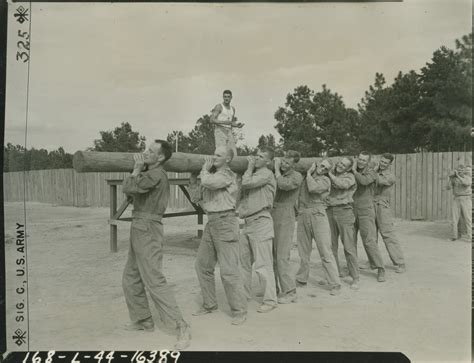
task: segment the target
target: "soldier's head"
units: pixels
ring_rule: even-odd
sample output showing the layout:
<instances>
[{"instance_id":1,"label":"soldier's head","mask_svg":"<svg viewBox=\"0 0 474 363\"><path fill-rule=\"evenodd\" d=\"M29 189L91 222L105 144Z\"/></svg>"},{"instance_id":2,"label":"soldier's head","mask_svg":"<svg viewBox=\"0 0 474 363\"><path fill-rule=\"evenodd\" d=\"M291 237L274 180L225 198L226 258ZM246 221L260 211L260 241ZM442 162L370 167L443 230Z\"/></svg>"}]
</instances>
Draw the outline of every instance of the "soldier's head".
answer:
<instances>
[{"instance_id":1,"label":"soldier's head","mask_svg":"<svg viewBox=\"0 0 474 363\"><path fill-rule=\"evenodd\" d=\"M172 146L168 142L164 140L157 139L149 145L148 149L143 153L144 159L146 165L151 166L165 163L171 156L173 152Z\"/></svg>"},{"instance_id":2,"label":"soldier's head","mask_svg":"<svg viewBox=\"0 0 474 363\"><path fill-rule=\"evenodd\" d=\"M274 158L274 151L273 149L269 147L265 147L258 150L256 155L255 162L255 166L258 170L259 169L263 167L269 167L271 164Z\"/></svg>"},{"instance_id":3,"label":"soldier's head","mask_svg":"<svg viewBox=\"0 0 474 363\"><path fill-rule=\"evenodd\" d=\"M385 153L381 155L379 163L379 168L381 171L385 170L392 164L394 157L392 154L388 153Z\"/></svg>"},{"instance_id":4,"label":"soldier's head","mask_svg":"<svg viewBox=\"0 0 474 363\"><path fill-rule=\"evenodd\" d=\"M371 154L365 151L361 151L357 157L357 166L359 169L363 169L366 168L369 163L371 159Z\"/></svg>"},{"instance_id":5,"label":"soldier's head","mask_svg":"<svg viewBox=\"0 0 474 363\"><path fill-rule=\"evenodd\" d=\"M300 159L300 153L296 151L292 150L289 150L285 152L284 156L281 160L281 167L280 167L282 172L286 172L290 170L295 168L296 162L297 164Z\"/></svg>"},{"instance_id":6,"label":"soldier's head","mask_svg":"<svg viewBox=\"0 0 474 363\"><path fill-rule=\"evenodd\" d=\"M229 89L223 91L223 102L225 105L229 105L232 99L232 93Z\"/></svg>"},{"instance_id":7,"label":"soldier's head","mask_svg":"<svg viewBox=\"0 0 474 363\"><path fill-rule=\"evenodd\" d=\"M232 160L234 156L234 153L232 149L224 147L217 147L215 151L213 159L214 160L213 165L218 169L222 167L227 166Z\"/></svg>"},{"instance_id":8,"label":"soldier's head","mask_svg":"<svg viewBox=\"0 0 474 363\"><path fill-rule=\"evenodd\" d=\"M340 174L345 172L351 168L353 163L352 159L351 159L348 157L341 157L337 163L336 164L336 173Z\"/></svg>"},{"instance_id":9,"label":"soldier's head","mask_svg":"<svg viewBox=\"0 0 474 363\"><path fill-rule=\"evenodd\" d=\"M333 163L330 159L326 158L325 158L317 165L316 170L317 174L320 175L326 175L333 167Z\"/></svg>"}]
</instances>

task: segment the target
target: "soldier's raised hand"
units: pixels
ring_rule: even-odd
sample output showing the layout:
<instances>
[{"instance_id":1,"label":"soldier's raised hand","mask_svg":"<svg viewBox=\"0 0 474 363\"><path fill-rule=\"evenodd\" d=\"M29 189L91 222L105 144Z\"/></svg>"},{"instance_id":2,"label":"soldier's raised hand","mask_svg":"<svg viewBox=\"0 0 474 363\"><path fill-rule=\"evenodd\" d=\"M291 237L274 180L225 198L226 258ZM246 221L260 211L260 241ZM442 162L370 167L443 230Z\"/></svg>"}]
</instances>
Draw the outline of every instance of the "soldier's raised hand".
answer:
<instances>
[{"instance_id":1,"label":"soldier's raised hand","mask_svg":"<svg viewBox=\"0 0 474 363\"><path fill-rule=\"evenodd\" d=\"M204 159L205 163L204 161L203 169L206 169L204 170L209 171L213 165L213 160L212 156L205 156Z\"/></svg>"}]
</instances>

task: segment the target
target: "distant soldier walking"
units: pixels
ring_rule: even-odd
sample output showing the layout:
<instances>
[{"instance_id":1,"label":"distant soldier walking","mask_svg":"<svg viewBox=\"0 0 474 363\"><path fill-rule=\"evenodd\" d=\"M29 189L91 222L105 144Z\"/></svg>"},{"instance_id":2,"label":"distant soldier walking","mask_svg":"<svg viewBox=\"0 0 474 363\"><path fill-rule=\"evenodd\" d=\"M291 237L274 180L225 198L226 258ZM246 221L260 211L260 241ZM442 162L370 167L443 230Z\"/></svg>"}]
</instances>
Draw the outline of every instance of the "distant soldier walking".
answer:
<instances>
[{"instance_id":1,"label":"distant soldier walking","mask_svg":"<svg viewBox=\"0 0 474 363\"><path fill-rule=\"evenodd\" d=\"M472 173L470 168L463 165L459 165L456 170L453 171L449 177L449 181L447 187L448 190L452 190L453 194L452 219L452 236L451 240L454 241L458 239L458 226L460 219L464 224L464 228L467 232L468 241L472 241L472 191L471 187L472 183Z\"/></svg>"}]
</instances>

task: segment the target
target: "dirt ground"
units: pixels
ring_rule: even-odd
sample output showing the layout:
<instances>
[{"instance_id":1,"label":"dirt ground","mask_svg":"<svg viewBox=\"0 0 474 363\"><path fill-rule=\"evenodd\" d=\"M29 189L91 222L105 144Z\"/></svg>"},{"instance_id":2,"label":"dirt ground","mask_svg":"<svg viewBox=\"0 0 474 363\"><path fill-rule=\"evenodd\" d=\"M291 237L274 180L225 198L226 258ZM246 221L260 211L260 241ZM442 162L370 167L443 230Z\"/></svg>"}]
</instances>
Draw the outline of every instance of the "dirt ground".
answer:
<instances>
[{"instance_id":1,"label":"dirt ground","mask_svg":"<svg viewBox=\"0 0 474 363\"><path fill-rule=\"evenodd\" d=\"M413 361L470 361L471 337L471 244L463 241L449 242L449 223L397 221L397 229L406 258L407 270L406 274L395 274L382 243L383 257L387 264L386 283L378 283L371 272L362 271L360 291L352 291L347 280L339 297L330 296L325 288L317 284L323 273L317 250L313 250L311 276L307 287L298 289L298 304L281 305L269 314L257 314L258 301L250 301L248 320L243 326L232 326L221 282L217 277L219 313L194 318L191 313L200 303L200 291L194 268L194 258L199 241L195 238L197 224L195 216L165 219L166 240L165 273L175 292L185 319L192 325L193 339L190 350L276 350L329 351L401 351ZM118 253L109 252L108 208L78 208L29 203L27 207L27 219L29 284L30 350L152 350L172 347L175 339L170 330L163 327L152 333L124 331L123 326L129 321L121 285L121 278L127 255L129 223L119 225ZM13 294L14 263L15 251L12 239L15 233L15 222L24 222L22 203L6 203L5 208L5 221L7 272L7 298ZM7 327L12 327L13 306L11 299L7 301ZM295 247L290 255L294 273L300 261ZM359 242L359 259L365 263L366 256Z\"/></svg>"}]
</instances>

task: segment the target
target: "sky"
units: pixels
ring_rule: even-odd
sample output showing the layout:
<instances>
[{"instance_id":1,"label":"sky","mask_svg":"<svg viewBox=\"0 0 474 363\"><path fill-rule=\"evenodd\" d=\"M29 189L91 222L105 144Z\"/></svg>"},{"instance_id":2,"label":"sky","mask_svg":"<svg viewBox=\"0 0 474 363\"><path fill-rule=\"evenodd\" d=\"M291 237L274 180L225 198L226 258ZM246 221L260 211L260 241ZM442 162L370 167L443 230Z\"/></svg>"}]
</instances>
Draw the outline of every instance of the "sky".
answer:
<instances>
[{"instance_id":1,"label":"sky","mask_svg":"<svg viewBox=\"0 0 474 363\"><path fill-rule=\"evenodd\" d=\"M30 64L18 62L16 58L18 30L28 31L29 23L20 24L12 17L18 4L10 4L7 63L7 86L5 142L52 150L62 146L69 153L90 148L103 130L111 130L125 121L148 140L165 137L175 129L188 133L195 125L196 120L222 101L222 90L231 89L237 118L245 124L243 131L245 145L256 146L259 135L272 133L279 140L275 127L274 113L285 101L286 95L300 85L306 85L318 92L324 83L333 91L341 95L348 107L355 107L374 80L376 72L382 72L389 84L399 72L418 71L431 59L432 53L442 45L454 48L454 40L471 32L471 0L409 0L394 3L235 4L65 3L32 3ZM26 117L28 131L25 138Z\"/></svg>"}]
</instances>

